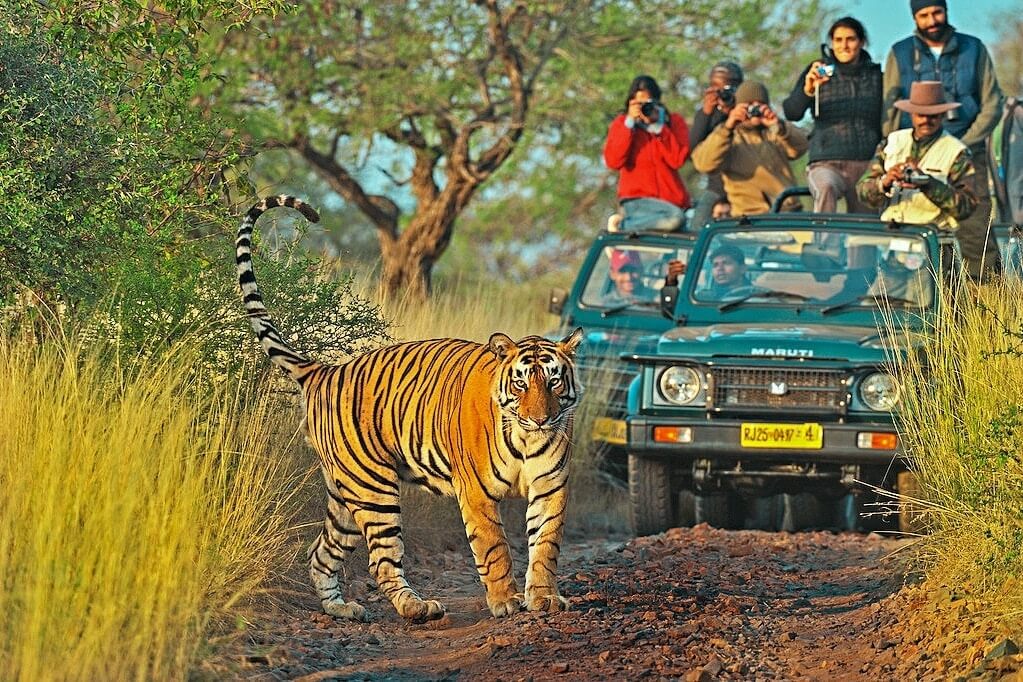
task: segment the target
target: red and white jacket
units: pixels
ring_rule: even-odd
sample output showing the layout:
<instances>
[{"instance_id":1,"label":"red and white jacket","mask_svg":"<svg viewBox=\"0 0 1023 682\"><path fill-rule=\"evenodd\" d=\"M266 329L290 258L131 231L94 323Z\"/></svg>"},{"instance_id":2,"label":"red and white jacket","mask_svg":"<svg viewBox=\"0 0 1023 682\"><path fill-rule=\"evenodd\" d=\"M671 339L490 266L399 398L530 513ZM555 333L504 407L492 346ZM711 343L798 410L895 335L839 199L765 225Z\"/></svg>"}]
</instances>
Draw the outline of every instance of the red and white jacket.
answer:
<instances>
[{"instance_id":1,"label":"red and white jacket","mask_svg":"<svg viewBox=\"0 0 1023 682\"><path fill-rule=\"evenodd\" d=\"M648 129L638 124L630 127L624 114L617 116L610 125L603 153L604 161L609 168L619 171L618 199L655 198L669 202L684 209L690 207L690 197L678 172L690 154L688 126L682 116L672 113L666 124L656 124Z\"/></svg>"}]
</instances>

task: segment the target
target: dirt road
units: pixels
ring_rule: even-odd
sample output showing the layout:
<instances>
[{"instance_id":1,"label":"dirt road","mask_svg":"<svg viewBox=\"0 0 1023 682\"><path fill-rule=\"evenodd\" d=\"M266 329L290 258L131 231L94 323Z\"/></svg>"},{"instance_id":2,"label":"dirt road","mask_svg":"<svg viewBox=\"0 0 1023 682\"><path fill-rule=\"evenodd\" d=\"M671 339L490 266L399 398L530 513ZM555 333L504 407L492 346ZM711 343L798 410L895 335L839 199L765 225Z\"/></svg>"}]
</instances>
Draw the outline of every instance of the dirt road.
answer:
<instances>
[{"instance_id":1,"label":"dirt road","mask_svg":"<svg viewBox=\"0 0 1023 682\"><path fill-rule=\"evenodd\" d=\"M364 575L353 577L353 595L371 611L373 623L353 624L316 613L316 600L297 591L290 609L263 623L229 658L231 669L221 668L216 676L268 680L508 680L681 679L888 680L942 678L941 670L929 667L925 655L917 657L907 669L906 646L898 626L899 590L904 581L898 553L904 542L879 536L820 532L795 534L718 530L700 526L629 541L568 541L563 555L560 588L573 607L566 613L526 613L500 620L490 617L468 555L452 551L410 559L410 579L424 595L442 600L450 611L443 620L421 626L400 621ZM521 576L524 553L520 545L515 548Z\"/></svg>"}]
</instances>

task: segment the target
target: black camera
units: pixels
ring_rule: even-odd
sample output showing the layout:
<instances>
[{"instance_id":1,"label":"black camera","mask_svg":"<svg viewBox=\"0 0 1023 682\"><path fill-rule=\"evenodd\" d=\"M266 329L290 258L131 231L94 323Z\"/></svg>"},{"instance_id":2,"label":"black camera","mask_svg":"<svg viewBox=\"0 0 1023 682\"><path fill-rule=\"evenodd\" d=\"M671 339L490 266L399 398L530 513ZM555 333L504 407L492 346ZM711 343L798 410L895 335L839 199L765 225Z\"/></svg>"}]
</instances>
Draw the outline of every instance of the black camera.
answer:
<instances>
[{"instance_id":1,"label":"black camera","mask_svg":"<svg viewBox=\"0 0 1023 682\"><path fill-rule=\"evenodd\" d=\"M656 100L649 100L641 104L640 110L643 116L649 119L653 119L657 117L658 110L660 106Z\"/></svg>"},{"instance_id":2,"label":"black camera","mask_svg":"<svg viewBox=\"0 0 1023 682\"><path fill-rule=\"evenodd\" d=\"M727 85L717 90L718 97L723 104L727 106L733 106L735 102L735 87L731 85Z\"/></svg>"},{"instance_id":3,"label":"black camera","mask_svg":"<svg viewBox=\"0 0 1023 682\"><path fill-rule=\"evenodd\" d=\"M764 110L762 106L758 104L751 104L747 109L747 114L750 118L763 116Z\"/></svg>"},{"instance_id":4,"label":"black camera","mask_svg":"<svg viewBox=\"0 0 1023 682\"><path fill-rule=\"evenodd\" d=\"M931 176L917 169L907 167L903 169L901 178L902 182L918 186L922 186L930 183L932 179Z\"/></svg>"}]
</instances>

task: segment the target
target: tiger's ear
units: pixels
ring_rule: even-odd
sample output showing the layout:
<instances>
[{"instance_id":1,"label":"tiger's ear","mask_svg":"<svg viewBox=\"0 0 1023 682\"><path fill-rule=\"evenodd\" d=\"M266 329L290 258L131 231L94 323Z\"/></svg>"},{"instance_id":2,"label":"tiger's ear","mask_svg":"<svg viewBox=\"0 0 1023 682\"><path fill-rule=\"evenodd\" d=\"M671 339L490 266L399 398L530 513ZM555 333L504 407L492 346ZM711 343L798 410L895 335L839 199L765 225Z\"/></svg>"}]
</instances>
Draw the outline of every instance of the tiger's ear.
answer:
<instances>
[{"instance_id":1,"label":"tiger's ear","mask_svg":"<svg viewBox=\"0 0 1023 682\"><path fill-rule=\"evenodd\" d=\"M560 341L561 348L564 353L573 357L583 337L583 327L577 327L572 333Z\"/></svg>"},{"instance_id":2,"label":"tiger's ear","mask_svg":"<svg viewBox=\"0 0 1023 682\"><path fill-rule=\"evenodd\" d=\"M510 351L516 345L513 339L503 333L497 332L492 335L489 340L487 345L488 349L496 355L499 359L503 359Z\"/></svg>"}]
</instances>

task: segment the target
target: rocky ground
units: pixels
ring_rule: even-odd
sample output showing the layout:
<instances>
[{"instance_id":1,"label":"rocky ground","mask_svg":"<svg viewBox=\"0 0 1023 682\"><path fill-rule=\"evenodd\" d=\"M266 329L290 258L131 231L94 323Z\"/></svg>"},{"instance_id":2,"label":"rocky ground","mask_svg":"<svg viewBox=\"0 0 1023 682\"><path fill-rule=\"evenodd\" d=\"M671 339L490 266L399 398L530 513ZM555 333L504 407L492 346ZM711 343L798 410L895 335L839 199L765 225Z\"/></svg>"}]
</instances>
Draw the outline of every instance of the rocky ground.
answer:
<instances>
[{"instance_id":1,"label":"rocky ground","mask_svg":"<svg viewBox=\"0 0 1023 682\"><path fill-rule=\"evenodd\" d=\"M297 584L271 611L261 614L243 636L227 640L199 673L202 678L268 680L642 680L946 680L972 670L971 678L992 679L1019 674L1020 660L1011 641L949 650L953 660L932 654L941 643L942 618L948 619L906 581L901 556L908 542L876 535L813 532L796 534L715 530L704 525L633 540L569 538L563 555L561 589L572 609L563 613L525 613L501 620L490 617L467 552L451 550L410 557L410 580L424 595L444 601L449 612L441 621L415 625L399 619L363 571L353 570L351 595L371 610L371 624L347 623L319 613L311 591ZM521 575L525 553L520 539L513 543Z\"/></svg>"}]
</instances>

